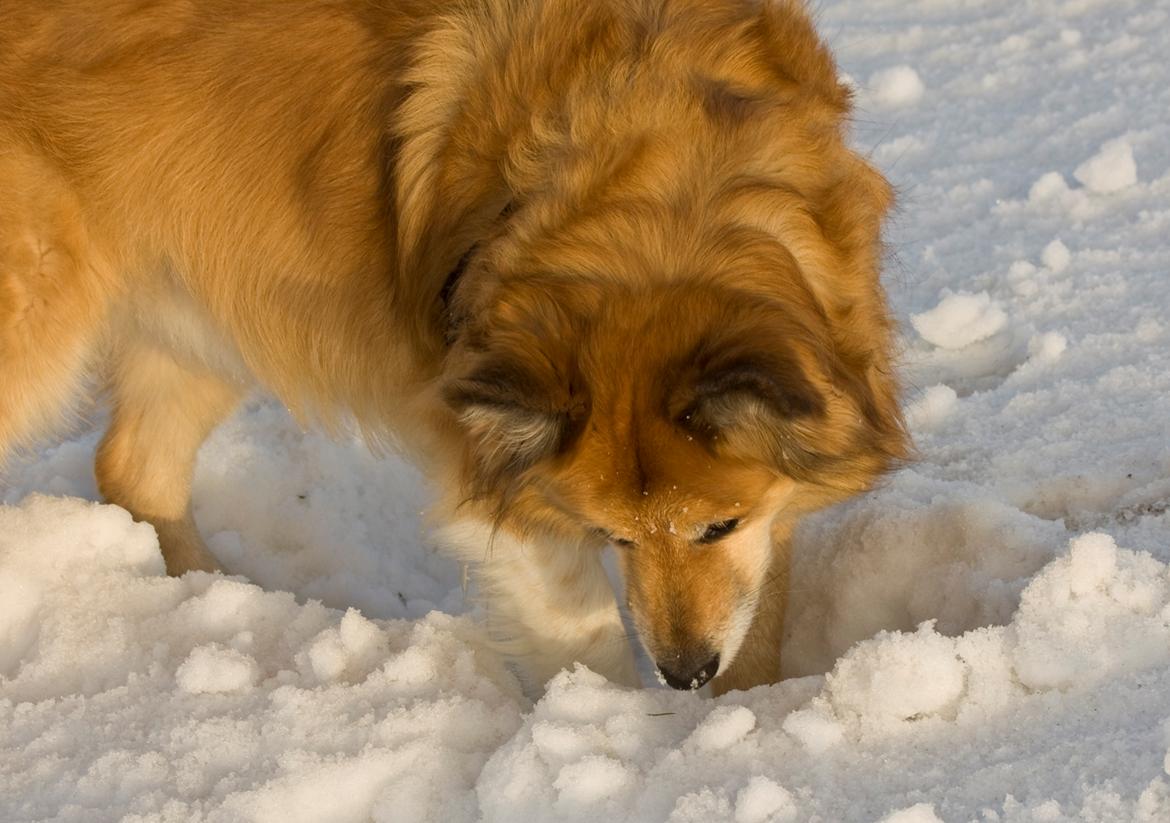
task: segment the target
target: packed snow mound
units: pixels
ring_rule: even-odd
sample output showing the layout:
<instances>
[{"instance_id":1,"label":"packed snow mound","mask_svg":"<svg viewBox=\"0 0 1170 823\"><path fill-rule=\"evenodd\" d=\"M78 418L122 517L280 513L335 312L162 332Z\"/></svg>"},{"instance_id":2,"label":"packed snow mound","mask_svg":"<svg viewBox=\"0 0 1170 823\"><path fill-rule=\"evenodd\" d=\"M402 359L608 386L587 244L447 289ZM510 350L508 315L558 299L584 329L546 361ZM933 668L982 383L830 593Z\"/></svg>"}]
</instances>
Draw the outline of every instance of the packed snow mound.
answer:
<instances>
[{"instance_id":1,"label":"packed snow mound","mask_svg":"<svg viewBox=\"0 0 1170 823\"><path fill-rule=\"evenodd\" d=\"M1023 592L1019 616L1014 625L1011 657L1018 681L1031 689L1067 688L1165 663L1170 657L1170 607L1166 566L1146 554L1118 550L1110 536L1093 533L1074 540L1069 553L1035 578Z\"/></svg>"},{"instance_id":2,"label":"packed snow mound","mask_svg":"<svg viewBox=\"0 0 1170 823\"><path fill-rule=\"evenodd\" d=\"M954 641L935 633L930 622L923 624L915 634L881 632L871 641L860 644L839 660L827 680L829 703L838 717L876 726L931 716L949 718L957 714L960 699L965 691L967 668L957 654Z\"/></svg>"}]
</instances>

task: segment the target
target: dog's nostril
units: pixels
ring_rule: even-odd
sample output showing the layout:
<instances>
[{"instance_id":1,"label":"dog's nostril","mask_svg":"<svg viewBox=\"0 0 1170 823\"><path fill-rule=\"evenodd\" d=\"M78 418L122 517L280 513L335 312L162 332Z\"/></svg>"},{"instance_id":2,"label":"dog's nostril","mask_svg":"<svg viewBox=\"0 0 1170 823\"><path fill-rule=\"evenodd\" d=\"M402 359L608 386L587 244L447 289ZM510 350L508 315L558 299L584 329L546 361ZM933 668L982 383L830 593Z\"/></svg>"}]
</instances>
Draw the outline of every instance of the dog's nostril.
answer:
<instances>
[{"instance_id":1,"label":"dog's nostril","mask_svg":"<svg viewBox=\"0 0 1170 823\"><path fill-rule=\"evenodd\" d=\"M659 664L658 669L667 686L679 690L695 690L706 684L717 673L719 666L719 655L717 654L699 668L686 675L682 675Z\"/></svg>"}]
</instances>

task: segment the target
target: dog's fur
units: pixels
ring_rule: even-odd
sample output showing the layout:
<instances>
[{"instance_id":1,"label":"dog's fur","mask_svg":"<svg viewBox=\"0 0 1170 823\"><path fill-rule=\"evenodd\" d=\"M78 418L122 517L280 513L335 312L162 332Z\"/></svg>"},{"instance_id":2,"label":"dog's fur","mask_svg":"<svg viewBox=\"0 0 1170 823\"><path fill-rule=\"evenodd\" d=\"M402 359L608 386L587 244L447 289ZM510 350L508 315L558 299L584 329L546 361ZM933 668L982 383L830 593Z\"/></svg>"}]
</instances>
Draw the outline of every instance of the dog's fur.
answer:
<instances>
[{"instance_id":1,"label":"dog's fur","mask_svg":"<svg viewBox=\"0 0 1170 823\"><path fill-rule=\"evenodd\" d=\"M864 489L906 452L890 364L891 329L879 281L880 223L892 200L886 181L842 143L849 99L799 0L5 0L0 26L0 456L46 430L92 374L107 380L113 418L96 460L101 493L157 527L169 573L218 568L189 517L189 481L198 445L254 383L276 393L298 416L330 425L354 418L372 441L399 440L436 479L441 538L480 570L493 627L537 683L576 659L619 681L635 682L632 656L599 557L606 542L617 542L631 610L648 651L675 686L696 685L718 671L717 691L777 680L789 534L798 515Z\"/></svg>"}]
</instances>

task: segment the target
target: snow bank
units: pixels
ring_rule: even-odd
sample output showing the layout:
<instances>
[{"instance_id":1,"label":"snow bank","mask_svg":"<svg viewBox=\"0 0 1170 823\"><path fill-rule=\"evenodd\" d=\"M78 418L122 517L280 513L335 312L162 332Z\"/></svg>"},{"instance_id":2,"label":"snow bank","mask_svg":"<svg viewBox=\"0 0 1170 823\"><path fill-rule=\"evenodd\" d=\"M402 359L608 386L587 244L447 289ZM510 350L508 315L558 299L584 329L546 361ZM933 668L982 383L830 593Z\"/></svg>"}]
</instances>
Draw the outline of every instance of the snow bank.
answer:
<instances>
[{"instance_id":1,"label":"snow bank","mask_svg":"<svg viewBox=\"0 0 1170 823\"><path fill-rule=\"evenodd\" d=\"M115 508L36 498L0 514L15 535L36 529L54 549L30 554L3 542L5 560L39 586L48 621L40 647L6 683L10 694L50 695L64 686L76 693L28 702L0 701L7 756L39 767L7 778L7 820L58 815L58 819L285 820L580 820L763 821L853 817L859 809L896 806L903 791L897 776L948 745L945 729L991 731L1002 748L1030 743L1031 730L1007 729L996 718L1058 712L1065 691L1084 694L1118 673L1131 677L1166 662L1170 573L1152 557L1119 549L1103 534L1079 538L1024 589L1021 608L1009 625L947 638L925 623L912 633L881 633L848 651L826 678L807 678L714 703L675 692L624 690L583 669L560 675L528 716L511 678L476 649L478 637L465 623L436 615L418 623L380 623L204 574L176 580L160 577L152 536ZM955 776L936 800L892 809L884 820L934 820L948 793L972 788ZM1146 809L1150 820L1170 810L1165 780L1153 772L1133 810ZM349 659L322 682L312 662L324 646ZM75 527L89 518L107 529L81 547ZM1160 641L1126 649L1118 640L1152 628ZM1096 627L1086 643L1068 644L1086 626ZM868 751L886 751L876 772Z\"/></svg>"},{"instance_id":2,"label":"snow bank","mask_svg":"<svg viewBox=\"0 0 1170 823\"><path fill-rule=\"evenodd\" d=\"M126 820L417 821L469 819L475 806L474 785L487 756L517 729L524 704L514 680L482 646L479 634L467 621L436 614L415 623L374 621L222 576L194 574L178 580L165 577L154 533L115 507L35 496L19 507L0 507L0 552L4 598L0 598L0 730L0 820Z\"/></svg>"}]
</instances>

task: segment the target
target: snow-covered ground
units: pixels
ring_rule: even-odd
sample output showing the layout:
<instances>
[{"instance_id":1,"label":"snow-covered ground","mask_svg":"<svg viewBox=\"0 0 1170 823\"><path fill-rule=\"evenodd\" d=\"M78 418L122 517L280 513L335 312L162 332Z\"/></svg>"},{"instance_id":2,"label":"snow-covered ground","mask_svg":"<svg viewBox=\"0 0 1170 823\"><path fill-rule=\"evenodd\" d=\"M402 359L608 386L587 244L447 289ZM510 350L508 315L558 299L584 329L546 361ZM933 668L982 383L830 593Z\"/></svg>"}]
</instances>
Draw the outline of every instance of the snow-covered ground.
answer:
<instances>
[{"instance_id":1,"label":"snow-covered ground","mask_svg":"<svg viewBox=\"0 0 1170 823\"><path fill-rule=\"evenodd\" d=\"M10 469L0 496L0 820L139 821L735 821L1170 821L1170 163L1170 0L823 0L819 19L859 97L854 139L900 188L902 206L891 228L888 288L903 329L909 417L921 458L875 493L812 519L799 535L785 664L794 680L713 701L662 689L623 690L584 670L561 674L534 705L490 652L467 611L459 569L429 549L421 517L428 496L410 467L296 428L278 407L256 399L204 447L195 484L196 517L215 552L243 577L165 577L152 530L96 500L90 465L96 435L87 432Z\"/></svg>"}]
</instances>

